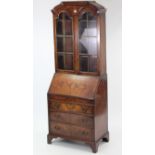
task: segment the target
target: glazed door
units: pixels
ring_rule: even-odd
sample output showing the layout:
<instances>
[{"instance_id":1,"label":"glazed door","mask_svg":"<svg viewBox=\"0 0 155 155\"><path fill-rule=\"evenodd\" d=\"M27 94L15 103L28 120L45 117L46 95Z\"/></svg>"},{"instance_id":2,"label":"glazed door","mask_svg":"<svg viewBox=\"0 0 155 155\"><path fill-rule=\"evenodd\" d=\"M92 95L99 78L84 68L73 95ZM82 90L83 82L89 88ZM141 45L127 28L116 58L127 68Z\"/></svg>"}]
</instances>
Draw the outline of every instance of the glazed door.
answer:
<instances>
[{"instance_id":1,"label":"glazed door","mask_svg":"<svg viewBox=\"0 0 155 155\"><path fill-rule=\"evenodd\" d=\"M74 53L73 48L74 44L73 37L73 18L66 13L60 13L56 20L56 47L57 65L57 69L62 70L68 70L73 71L74 69Z\"/></svg>"},{"instance_id":2,"label":"glazed door","mask_svg":"<svg viewBox=\"0 0 155 155\"><path fill-rule=\"evenodd\" d=\"M57 16L56 21L56 28L55 32L56 40L56 66L57 70L62 71L73 72L87 74L97 74L98 59L97 38L97 16L96 16L89 12L86 12L81 15L79 14L70 16L67 12L62 12Z\"/></svg>"},{"instance_id":3,"label":"glazed door","mask_svg":"<svg viewBox=\"0 0 155 155\"><path fill-rule=\"evenodd\" d=\"M97 37L97 20L96 16L95 16L89 12L87 12L79 16L79 23L79 60L80 72L97 72Z\"/></svg>"}]
</instances>

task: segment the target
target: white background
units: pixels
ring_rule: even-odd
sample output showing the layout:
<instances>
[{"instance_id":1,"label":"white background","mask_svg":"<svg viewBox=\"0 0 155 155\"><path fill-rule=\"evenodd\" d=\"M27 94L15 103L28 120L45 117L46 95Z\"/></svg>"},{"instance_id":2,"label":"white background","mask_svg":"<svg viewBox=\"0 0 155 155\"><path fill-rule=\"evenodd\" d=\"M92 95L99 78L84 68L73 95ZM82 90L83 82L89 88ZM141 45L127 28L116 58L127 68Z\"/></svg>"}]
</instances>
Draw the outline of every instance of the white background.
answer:
<instances>
[{"instance_id":1,"label":"white background","mask_svg":"<svg viewBox=\"0 0 155 155\"><path fill-rule=\"evenodd\" d=\"M33 50L32 41L33 35L32 31L33 19L33 5L31 0L24 1L18 0L9 0L5 1L0 1L0 79L0 154L5 155L15 154L18 155L29 155L33 154L33 148L32 146L33 136L32 132L33 128L33 117L32 113L33 101ZM131 1L123 0L123 38L122 77L122 107L123 105L122 112L122 134L123 138L122 145L122 155L147 155L155 155L154 143L155 135L155 125L154 121L155 115L154 108L155 110L155 99L154 95L155 81L155 60L154 62L155 54L155 48L154 43L155 37L155 10L154 8L155 4L154 0L129 0ZM108 150L109 144L100 147L103 151ZM91 150L85 148L81 150L86 152ZM57 147L59 149L63 147L58 143ZM104 2L114 2L114 0L108 0ZM43 140L38 137L38 141ZM48 147L52 150L52 145ZM50 48L52 47L47 43ZM52 62L50 60L51 65L52 67Z\"/></svg>"},{"instance_id":2,"label":"white background","mask_svg":"<svg viewBox=\"0 0 155 155\"><path fill-rule=\"evenodd\" d=\"M54 53L53 26L53 21L52 14L50 10L61 2L60 0L50 1L34 0L34 155L46 155L55 154L53 155L62 154L73 154L82 155L91 154L92 151L90 147L80 144L76 144L65 141L58 140L54 140L53 145L47 145L47 139L46 137L48 132L47 107L47 93L50 82L52 77L54 73ZM121 0L116 1L98 0L96 1L107 8L106 18L107 50L107 62L108 84L108 90L109 112L109 122L110 142L107 144L100 143L98 154L102 154L104 152L105 155L109 155L113 154L117 155L121 155L121 98L121 9Z\"/></svg>"}]
</instances>

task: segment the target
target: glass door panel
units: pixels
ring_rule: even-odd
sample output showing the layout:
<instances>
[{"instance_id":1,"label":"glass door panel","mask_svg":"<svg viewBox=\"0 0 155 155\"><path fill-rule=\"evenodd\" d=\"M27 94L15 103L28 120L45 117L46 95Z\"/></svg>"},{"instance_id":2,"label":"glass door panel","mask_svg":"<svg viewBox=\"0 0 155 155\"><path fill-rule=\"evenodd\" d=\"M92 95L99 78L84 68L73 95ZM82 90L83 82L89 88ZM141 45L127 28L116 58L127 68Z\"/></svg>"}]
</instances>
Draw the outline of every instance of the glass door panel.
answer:
<instances>
[{"instance_id":1,"label":"glass door panel","mask_svg":"<svg viewBox=\"0 0 155 155\"><path fill-rule=\"evenodd\" d=\"M97 68L97 57L93 56L91 56L89 60L90 60L90 72L96 72Z\"/></svg>"},{"instance_id":2,"label":"glass door panel","mask_svg":"<svg viewBox=\"0 0 155 155\"><path fill-rule=\"evenodd\" d=\"M80 71L87 72L88 72L89 69L88 64L89 64L88 59L89 61L88 56L80 56Z\"/></svg>"},{"instance_id":3,"label":"glass door panel","mask_svg":"<svg viewBox=\"0 0 155 155\"><path fill-rule=\"evenodd\" d=\"M74 55L73 48L73 34L72 21L72 17L71 17L66 13L61 13L57 19L56 22L56 39L57 37L56 43L57 47L56 47L58 62L58 69L69 70L73 70L73 53Z\"/></svg>"},{"instance_id":4,"label":"glass door panel","mask_svg":"<svg viewBox=\"0 0 155 155\"><path fill-rule=\"evenodd\" d=\"M92 36L96 37L97 34L96 23L97 25L96 21L88 21L88 30L87 34L88 36Z\"/></svg>"},{"instance_id":5,"label":"glass door panel","mask_svg":"<svg viewBox=\"0 0 155 155\"><path fill-rule=\"evenodd\" d=\"M63 25L62 20L58 19L57 18L57 23L56 32L57 34L62 35L63 33Z\"/></svg>"},{"instance_id":6,"label":"glass door panel","mask_svg":"<svg viewBox=\"0 0 155 155\"><path fill-rule=\"evenodd\" d=\"M57 51L60 52L64 52L64 46L63 48L64 44L63 41L63 37L57 37Z\"/></svg>"},{"instance_id":7,"label":"glass door panel","mask_svg":"<svg viewBox=\"0 0 155 155\"><path fill-rule=\"evenodd\" d=\"M68 52L73 52L73 38L71 37L66 37L65 40L65 51Z\"/></svg>"},{"instance_id":8,"label":"glass door panel","mask_svg":"<svg viewBox=\"0 0 155 155\"><path fill-rule=\"evenodd\" d=\"M64 69L64 56L62 54L58 54L58 68L60 69Z\"/></svg>"},{"instance_id":9,"label":"glass door panel","mask_svg":"<svg viewBox=\"0 0 155 155\"><path fill-rule=\"evenodd\" d=\"M94 16L90 13L88 12L79 17L79 48L80 66L80 71L85 72L96 72L97 70L97 23L96 16Z\"/></svg>"},{"instance_id":10,"label":"glass door panel","mask_svg":"<svg viewBox=\"0 0 155 155\"><path fill-rule=\"evenodd\" d=\"M73 55L71 54L66 54L65 56L65 60L66 68L65 69L69 70L73 70Z\"/></svg>"},{"instance_id":11,"label":"glass door panel","mask_svg":"<svg viewBox=\"0 0 155 155\"><path fill-rule=\"evenodd\" d=\"M72 21L70 20L65 20L65 34L68 35L72 35Z\"/></svg>"}]
</instances>

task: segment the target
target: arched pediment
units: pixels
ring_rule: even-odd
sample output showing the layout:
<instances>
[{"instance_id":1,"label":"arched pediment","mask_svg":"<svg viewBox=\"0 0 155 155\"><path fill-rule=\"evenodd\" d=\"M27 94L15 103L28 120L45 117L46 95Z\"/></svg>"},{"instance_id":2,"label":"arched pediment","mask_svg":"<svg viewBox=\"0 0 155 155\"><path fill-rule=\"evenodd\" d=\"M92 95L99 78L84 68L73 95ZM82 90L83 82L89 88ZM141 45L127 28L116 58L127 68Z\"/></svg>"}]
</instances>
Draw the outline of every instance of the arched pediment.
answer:
<instances>
[{"instance_id":1,"label":"arched pediment","mask_svg":"<svg viewBox=\"0 0 155 155\"><path fill-rule=\"evenodd\" d=\"M85 12L90 12L94 14L95 15L99 14L106 11L106 9L105 8L94 1L79 1L75 2L75 1L73 2L62 2L58 5L52 9L53 14L57 16L62 12L66 12L71 16L83 14Z\"/></svg>"}]
</instances>

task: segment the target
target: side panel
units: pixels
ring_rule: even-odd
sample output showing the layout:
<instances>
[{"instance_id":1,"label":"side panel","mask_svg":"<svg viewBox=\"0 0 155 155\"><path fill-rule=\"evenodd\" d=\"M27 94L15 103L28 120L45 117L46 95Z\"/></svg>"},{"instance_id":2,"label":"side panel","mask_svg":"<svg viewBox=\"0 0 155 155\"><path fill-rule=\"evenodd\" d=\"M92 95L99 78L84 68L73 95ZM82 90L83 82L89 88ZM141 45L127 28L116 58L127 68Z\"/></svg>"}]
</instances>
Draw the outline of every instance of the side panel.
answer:
<instances>
[{"instance_id":1,"label":"side panel","mask_svg":"<svg viewBox=\"0 0 155 155\"><path fill-rule=\"evenodd\" d=\"M108 114L107 97L107 81L105 80L101 80L97 91L95 102L95 141L96 141L104 136L108 130Z\"/></svg>"},{"instance_id":2,"label":"side panel","mask_svg":"<svg viewBox=\"0 0 155 155\"><path fill-rule=\"evenodd\" d=\"M100 25L99 23L100 27L99 29L100 31L100 67L99 65L100 70L100 74L101 76L105 74L106 74L106 24L105 19L106 21L105 17L105 13L104 13L102 14L101 14L99 18L100 18Z\"/></svg>"}]
</instances>

